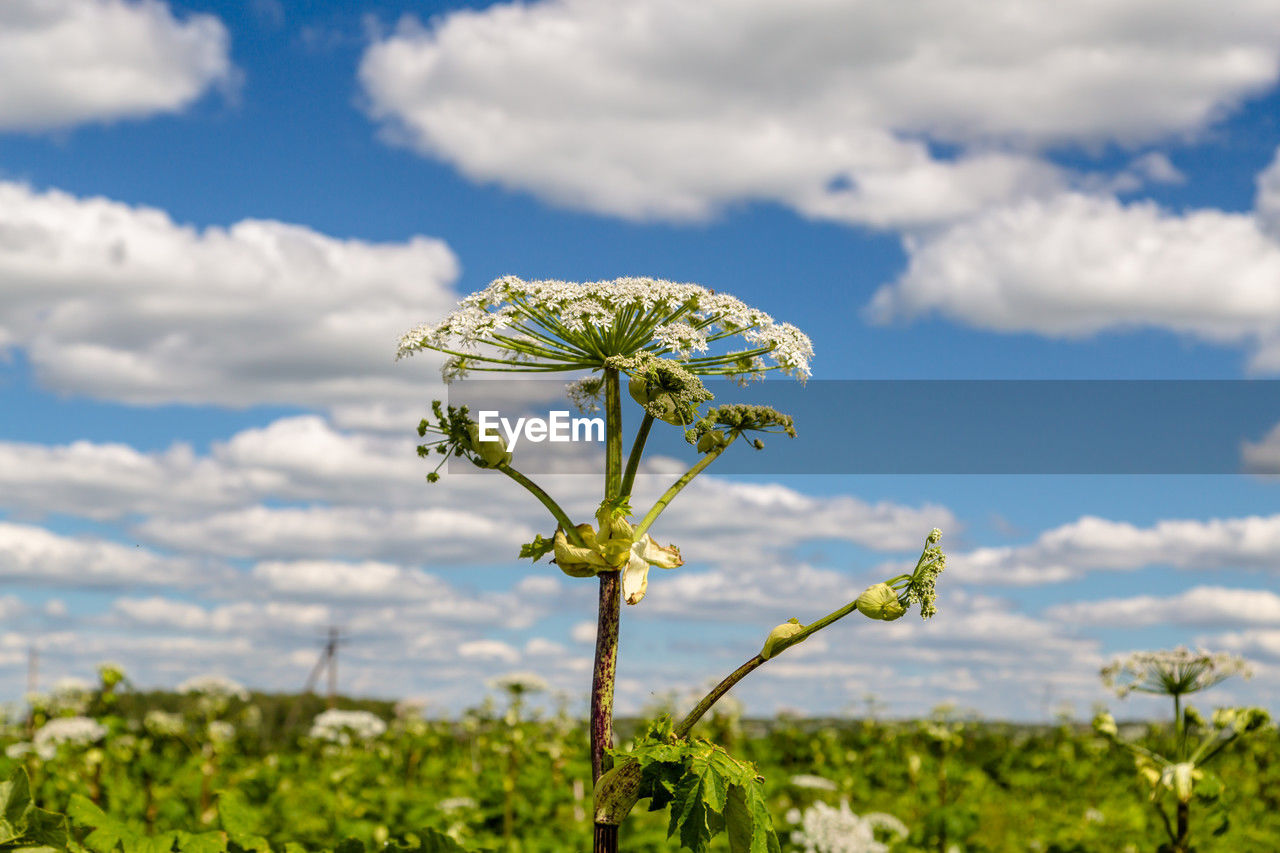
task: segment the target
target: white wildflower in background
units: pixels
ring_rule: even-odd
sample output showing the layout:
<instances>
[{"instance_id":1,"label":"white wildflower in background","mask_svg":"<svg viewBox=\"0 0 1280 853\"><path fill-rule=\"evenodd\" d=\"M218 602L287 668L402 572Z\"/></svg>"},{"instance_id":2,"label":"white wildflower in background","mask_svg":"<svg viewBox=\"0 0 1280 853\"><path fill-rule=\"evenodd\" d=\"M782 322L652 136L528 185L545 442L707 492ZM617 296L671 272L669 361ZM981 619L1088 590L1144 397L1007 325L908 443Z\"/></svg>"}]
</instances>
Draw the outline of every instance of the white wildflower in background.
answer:
<instances>
[{"instance_id":1,"label":"white wildflower in background","mask_svg":"<svg viewBox=\"0 0 1280 853\"><path fill-rule=\"evenodd\" d=\"M893 837L904 838L908 835L907 827L894 816L884 813L868 813L862 816L852 813L848 801L842 801L838 809L819 801L800 814L792 813L787 816L792 822L801 824L801 829L792 833L791 840L807 853L887 853L890 848L887 842Z\"/></svg>"},{"instance_id":2,"label":"white wildflower in background","mask_svg":"<svg viewBox=\"0 0 1280 853\"><path fill-rule=\"evenodd\" d=\"M215 674L207 674L191 678L178 685L177 692L188 695L194 694L247 701L250 695L247 689L237 682L224 676Z\"/></svg>"},{"instance_id":3,"label":"white wildflower in background","mask_svg":"<svg viewBox=\"0 0 1280 853\"><path fill-rule=\"evenodd\" d=\"M503 691L516 695L544 692L550 688L548 682L538 674L531 672L512 672L490 679L486 683L490 689Z\"/></svg>"},{"instance_id":4,"label":"white wildflower in background","mask_svg":"<svg viewBox=\"0 0 1280 853\"><path fill-rule=\"evenodd\" d=\"M234 700L248 701L250 697L249 691L239 683L224 676L213 674L192 677L178 685L177 690L180 694L196 697L198 709L206 716L216 716L226 711Z\"/></svg>"},{"instance_id":5,"label":"white wildflower in background","mask_svg":"<svg viewBox=\"0 0 1280 853\"><path fill-rule=\"evenodd\" d=\"M439 323L418 326L400 338L399 358L428 348L450 356L443 369L446 381L472 370L546 372L601 369L608 358L646 352L659 356L675 355L692 373L750 378L777 369L801 379L807 378L813 350L809 338L793 325L781 322L731 296L696 285L648 278L621 278L610 281L579 283L551 280L527 282L510 275L463 299L456 310ZM732 338L741 339L736 348L715 345Z\"/></svg>"},{"instance_id":6,"label":"white wildflower in background","mask_svg":"<svg viewBox=\"0 0 1280 853\"><path fill-rule=\"evenodd\" d=\"M1100 671L1104 684L1123 698L1132 692L1143 692L1177 697L1207 689L1234 675L1242 675L1247 678L1252 674L1244 659L1227 653L1210 653L1203 650L1189 650L1183 646L1169 651L1139 652L1115 661Z\"/></svg>"},{"instance_id":7,"label":"white wildflower in background","mask_svg":"<svg viewBox=\"0 0 1280 853\"><path fill-rule=\"evenodd\" d=\"M361 710L342 710L332 709L321 713L314 720L308 736L315 739L345 746L374 739L381 736L387 729L386 723L376 715L370 712Z\"/></svg>"},{"instance_id":8,"label":"white wildflower in background","mask_svg":"<svg viewBox=\"0 0 1280 853\"><path fill-rule=\"evenodd\" d=\"M32 753L35 749L33 744L29 742L16 742L6 747L5 754L9 759L19 760Z\"/></svg>"},{"instance_id":9,"label":"white wildflower in background","mask_svg":"<svg viewBox=\"0 0 1280 853\"><path fill-rule=\"evenodd\" d=\"M796 787L835 792L838 788L837 784L833 781L817 775L800 774L794 775L790 779L790 784Z\"/></svg>"},{"instance_id":10,"label":"white wildflower in background","mask_svg":"<svg viewBox=\"0 0 1280 853\"><path fill-rule=\"evenodd\" d=\"M66 677L56 681L47 699L47 708L52 715L68 715L79 716L84 714L88 709L93 693L93 686L88 682L82 679L74 677Z\"/></svg>"},{"instance_id":11,"label":"white wildflower in background","mask_svg":"<svg viewBox=\"0 0 1280 853\"><path fill-rule=\"evenodd\" d=\"M33 746L42 759L50 760L56 756L58 748L62 745L77 746L86 746L101 740L107 733L107 729L95 720L81 716L52 719L34 733Z\"/></svg>"},{"instance_id":12,"label":"white wildflower in background","mask_svg":"<svg viewBox=\"0 0 1280 853\"><path fill-rule=\"evenodd\" d=\"M154 709L148 711L144 717L143 724L146 731L155 736L174 736L182 734L185 727L184 718L180 714Z\"/></svg>"},{"instance_id":13,"label":"white wildflower in background","mask_svg":"<svg viewBox=\"0 0 1280 853\"><path fill-rule=\"evenodd\" d=\"M229 743L234 740L236 734L236 730L234 725L228 722L215 720L210 722L206 729L206 733L208 740L214 743L221 744Z\"/></svg>"},{"instance_id":14,"label":"white wildflower in background","mask_svg":"<svg viewBox=\"0 0 1280 853\"><path fill-rule=\"evenodd\" d=\"M445 812L467 809L473 809L477 807L477 802L469 797L462 796L443 799L437 805L438 810Z\"/></svg>"}]
</instances>

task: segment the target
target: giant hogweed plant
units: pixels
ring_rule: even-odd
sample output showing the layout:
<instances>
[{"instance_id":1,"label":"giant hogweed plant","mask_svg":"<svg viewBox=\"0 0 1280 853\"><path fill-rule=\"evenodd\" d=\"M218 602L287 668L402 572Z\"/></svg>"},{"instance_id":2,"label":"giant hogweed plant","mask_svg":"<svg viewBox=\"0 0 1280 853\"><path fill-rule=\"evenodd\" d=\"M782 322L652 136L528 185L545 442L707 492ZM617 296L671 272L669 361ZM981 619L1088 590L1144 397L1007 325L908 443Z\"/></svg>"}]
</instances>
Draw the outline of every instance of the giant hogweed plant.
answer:
<instances>
[{"instance_id":1,"label":"giant hogweed plant","mask_svg":"<svg viewBox=\"0 0 1280 853\"><path fill-rule=\"evenodd\" d=\"M691 851L705 851L712 836L724 832L733 851L764 853L780 850L755 768L690 732L699 719L738 682L758 667L855 610L872 619L892 621L915 604L926 619L934 614L934 580L945 564L937 530L930 532L914 569L873 586L845 606L805 626L796 617L770 630L760 652L727 676L678 722L661 719L627 752L612 749L612 715L621 605L638 605L646 594L650 568L674 569L684 564L678 546L660 544L649 532L676 496L739 440L759 450L764 432L796 436L791 417L766 406L715 404L701 377L724 377L744 381L777 371L803 381L810 375L811 341L799 330L729 296L695 285L642 278L586 283L523 280L506 276L466 298L444 320L412 329L400 340L400 357L428 349L447 355L442 371L447 382L471 372L589 373L570 387L569 397L580 403L603 400L606 432L603 497L593 520L573 520L548 492L517 469L503 441L485 439L465 408L433 404L432 416L419 424L419 456L463 457L483 468L496 470L529 491L552 514L556 528L523 547L519 556L536 560L549 554L566 576L598 580L598 625L590 703L590 750L594 792L594 850L599 853L618 850L618 827L639 800L648 798L651 810L670 809L669 832ZM701 457L642 514L631 507L633 485L650 432L660 422L682 430ZM643 413L627 454L623 455L623 380L628 394ZM438 481L438 467L427 478Z\"/></svg>"},{"instance_id":2,"label":"giant hogweed plant","mask_svg":"<svg viewBox=\"0 0 1280 853\"><path fill-rule=\"evenodd\" d=\"M1218 708L1207 721L1191 704L1183 705L1183 697L1208 689L1234 675L1251 676L1244 660L1229 654L1177 648L1173 650L1136 653L1113 662L1101 670L1102 680L1122 698L1134 692L1168 696L1173 702L1172 742L1163 753L1122 738L1113 715L1104 712L1094 717L1093 729L1108 741L1131 754L1138 775L1149 790L1149 800L1159 816L1167 837L1156 853L1191 853L1191 803L1196 800L1204 807L1214 835L1224 834L1230 827L1222 800L1223 782L1205 766L1230 743L1269 724L1269 714L1257 707Z\"/></svg>"}]
</instances>

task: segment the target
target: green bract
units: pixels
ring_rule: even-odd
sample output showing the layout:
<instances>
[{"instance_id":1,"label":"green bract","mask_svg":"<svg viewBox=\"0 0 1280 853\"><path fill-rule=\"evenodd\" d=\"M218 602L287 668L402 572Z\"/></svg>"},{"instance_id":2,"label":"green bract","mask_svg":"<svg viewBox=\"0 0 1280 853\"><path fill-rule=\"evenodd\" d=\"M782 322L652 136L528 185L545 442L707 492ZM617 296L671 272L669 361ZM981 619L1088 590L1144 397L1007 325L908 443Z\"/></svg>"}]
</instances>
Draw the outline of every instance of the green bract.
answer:
<instances>
[{"instance_id":1,"label":"green bract","mask_svg":"<svg viewBox=\"0 0 1280 853\"><path fill-rule=\"evenodd\" d=\"M855 606L858 611L869 618L887 621L893 621L905 614L906 608L904 604L900 603L896 592L886 583L878 583L868 588L856 599Z\"/></svg>"}]
</instances>

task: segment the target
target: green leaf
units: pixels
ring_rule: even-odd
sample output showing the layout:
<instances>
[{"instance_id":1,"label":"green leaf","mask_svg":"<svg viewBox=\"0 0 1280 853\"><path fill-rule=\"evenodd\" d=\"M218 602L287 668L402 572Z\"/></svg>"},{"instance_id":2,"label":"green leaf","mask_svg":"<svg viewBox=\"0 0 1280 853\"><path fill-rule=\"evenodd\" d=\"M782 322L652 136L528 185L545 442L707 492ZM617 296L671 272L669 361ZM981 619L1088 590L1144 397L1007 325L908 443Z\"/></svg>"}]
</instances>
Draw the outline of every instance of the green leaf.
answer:
<instances>
[{"instance_id":1,"label":"green leaf","mask_svg":"<svg viewBox=\"0 0 1280 853\"><path fill-rule=\"evenodd\" d=\"M772 826L772 818L768 810L761 784L754 782L746 786L736 785L730 789L725 814L728 839L731 853L780 853L780 845Z\"/></svg>"},{"instance_id":2,"label":"green leaf","mask_svg":"<svg viewBox=\"0 0 1280 853\"><path fill-rule=\"evenodd\" d=\"M541 534L537 534L532 542L521 545L518 558L523 559L527 558L536 561L554 549L554 539L546 539Z\"/></svg>"},{"instance_id":3,"label":"green leaf","mask_svg":"<svg viewBox=\"0 0 1280 853\"><path fill-rule=\"evenodd\" d=\"M95 853L114 853L118 846L127 851L134 850L138 838L123 822L109 816L84 796L78 794L72 796L68 809L68 815L71 820L93 830L83 841L84 846Z\"/></svg>"},{"instance_id":4,"label":"green leaf","mask_svg":"<svg viewBox=\"0 0 1280 853\"><path fill-rule=\"evenodd\" d=\"M16 831L6 841L21 835L26 822L26 814L32 805L29 781L25 769L16 766L6 781L0 784L0 821Z\"/></svg>"},{"instance_id":5,"label":"green leaf","mask_svg":"<svg viewBox=\"0 0 1280 853\"><path fill-rule=\"evenodd\" d=\"M66 816L39 808L33 807L26 814L26 830L22 837L23 841L36 846L45 845L58 849L65 849L68 838L68 828Z\"/></svg>"}]
</instances>

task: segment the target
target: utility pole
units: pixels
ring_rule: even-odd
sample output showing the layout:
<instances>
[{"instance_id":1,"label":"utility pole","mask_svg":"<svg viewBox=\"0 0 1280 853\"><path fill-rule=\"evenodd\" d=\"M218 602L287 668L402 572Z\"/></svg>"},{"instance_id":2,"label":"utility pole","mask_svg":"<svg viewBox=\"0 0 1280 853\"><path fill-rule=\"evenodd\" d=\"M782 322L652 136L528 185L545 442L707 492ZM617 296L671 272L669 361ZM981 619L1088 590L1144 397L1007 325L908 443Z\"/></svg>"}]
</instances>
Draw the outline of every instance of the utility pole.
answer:
<instances>
[{"instance_id":1,"label":"utility pole","mask_svg":"<svg viewBox=\"0 0 1280 853\"><path fill-rule=\"evenodd\" d=\"M32 700L38 689L38 650L33 643L28 648L27 689L27 703L28 707L26 725L27 725L28 735L32 734L34 727L34 709Z\"/></svg>"},{"instance_id":2,"label":"utility pole","mask_svg":"<svg viewBox=\"0 0 1280 853\"><path fill-rule=\"evenodd\" d=\"M337 626L330 626L320 656L310 672L302 689L303 695L312 693L321 675L327 671L328 676L327 683L326 707L331 709L336 705L337 689L337 654L340 644L344 641ZM297 716L300 710L300 703L295 702L286 721L286 728L291 729L297 721Z\"/></svg>"}]
</instances>

